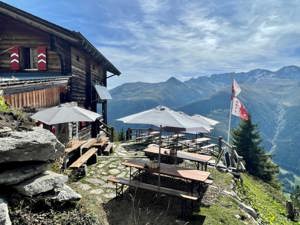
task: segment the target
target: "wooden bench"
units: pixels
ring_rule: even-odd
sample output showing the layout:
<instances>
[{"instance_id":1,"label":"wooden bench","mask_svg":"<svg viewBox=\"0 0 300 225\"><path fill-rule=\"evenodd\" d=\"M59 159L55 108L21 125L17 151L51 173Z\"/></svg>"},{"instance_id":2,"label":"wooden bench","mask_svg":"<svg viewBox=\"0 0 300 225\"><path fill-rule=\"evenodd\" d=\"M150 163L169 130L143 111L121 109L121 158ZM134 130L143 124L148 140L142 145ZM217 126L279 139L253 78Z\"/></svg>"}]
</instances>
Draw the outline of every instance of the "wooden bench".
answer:
<instances>
[{"instance_id":1,"label":"wooden bench","mask_svg":"<svg viewBox=\"0 0 300 225\"><path fill-rule=\"evenodd\" d=\"M88 140L87 139L86 143L81 146L81 149L90 149L96 142L97 144L97 139L96 138L92 138Z\"/></svg>"},{"instance_id":2,"label":"wooden bench","mask_svg":"<svg viewBox=\"0 0 300 225\"><path fill-rule=\"evenodd\" d=\"M65 154L69 154L74 151L78 149L84 144L87 142L85 141L76 141L72 143L71 147L65 148Z\"/></svg>"},{"instance_id":3,"label":"wooden bench","mask_svg":"<svg viewBox=\"0 0 300 225\"><path fill-rule=\"evenodd\" d=\"M199 196L195 196L190 194L190 193L174 189L163 187L159 187L155 185L149 184L135 180L130 180L122 178L118 178L113 176L109 176L107 180L112 183L116 184L116 195L118 196L121 194L123 194L123 186L125 185L131 187L139 188L151 191L169 195L181 198L182 199L194 201L197 201L199 198ZM121 193L119 192L118 191L117 183L122 185L121 189Z\"/></svg>"},{"instance_id":4,"label":"wooden bench","mask_svg":"<svg viewBox=\"0 0 300 225\"><path fill-rule=\"evenodd\" d=\"M107 138L101 138L100 140L92 145L92 147L96 147L98 150L98 155L104 154L103 153L104 151L106 146L109 144L109 139Z\"/></svg>"},{"instance_id":5,"label":"wooden bench","mask_svg":"<svg viewBox=\"0 0 300 225\"><path fill-rule=\"evenodd\" d=\"M97 154L97 149L95 148L91 148L81 156L74 162L71 164L69 168L74 169L78 169L76 170L83 169L83 171L79 171L80 173L83 172L83 176L84 175L87 173L87 169L86 164L90 158L94 156L95 162L97 161L97 157L96 152Z\"/></svg>"},{"instance_id":6,"label":"wooden bench","mask_svg":"<svg viewBox=\"0 0 300 225\"><path fill-rule=\"evenodd\" d=\"M63 165L62 164L63 169L66 169L70 159L82 145L86 143L86 141L85 140L79 141L81 140L73 140L69 143L69 147L65 148L64 152Z\"/></svg>"},{"instance_id":7,"label":"wooden bench","mask_svg":"<svg viewBox=\"0 0 300 225\"><path fill-rule=\"evenodd\" d=\"M103 152L103 154L108 155L112 152L113 144L114 143L109 143L105 148Z\"/></svg>"}]
</instances>

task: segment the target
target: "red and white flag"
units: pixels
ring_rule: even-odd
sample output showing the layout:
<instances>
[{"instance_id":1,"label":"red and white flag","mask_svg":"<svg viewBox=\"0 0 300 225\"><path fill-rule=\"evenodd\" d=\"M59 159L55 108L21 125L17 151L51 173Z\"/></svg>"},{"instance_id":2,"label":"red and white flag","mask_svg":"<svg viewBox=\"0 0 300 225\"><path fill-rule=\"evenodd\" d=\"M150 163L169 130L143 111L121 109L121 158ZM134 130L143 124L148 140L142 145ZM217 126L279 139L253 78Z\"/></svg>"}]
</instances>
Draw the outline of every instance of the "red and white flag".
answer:
<instances>
[{"instance_id":1,"label":"red and white flag","mask_svg":"<svg viewBox=\"0 0 300 225\"><path fill-rule=\"evenodd\" d=\"M233 79L232 88L232 98L236 97L240 94L241 90L241 89L236 81L236 80Z\"/></svg>"},{"instance_id":2,"label":"red and white flag","mask_svg":"<svg viewBox=\"0 0 300 225\"><path fill-rule=\"evenodd\" d=\"M249 119L249 115L245 107L242 103L237 97L233 97L232 111L231 114L241 118L243 120L247 120Z\"/></svg>"}]
</instances>

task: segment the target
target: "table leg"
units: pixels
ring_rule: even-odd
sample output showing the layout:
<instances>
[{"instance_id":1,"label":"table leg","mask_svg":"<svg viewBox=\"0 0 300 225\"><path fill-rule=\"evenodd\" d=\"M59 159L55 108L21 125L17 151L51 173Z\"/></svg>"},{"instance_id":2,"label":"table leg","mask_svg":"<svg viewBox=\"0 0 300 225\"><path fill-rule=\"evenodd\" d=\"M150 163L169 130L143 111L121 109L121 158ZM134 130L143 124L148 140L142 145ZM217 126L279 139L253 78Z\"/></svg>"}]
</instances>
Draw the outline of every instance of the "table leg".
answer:
<instances>
[{"instance_id":1,"label":"table leg","mask_svg":"<svg viewBox=\"0 0 300 225\"><path fill-rule=\"evenodd\" d=\"M194 184L193 180L191 183L191 194L193 194Z\"/></svg>"}]
</instances>

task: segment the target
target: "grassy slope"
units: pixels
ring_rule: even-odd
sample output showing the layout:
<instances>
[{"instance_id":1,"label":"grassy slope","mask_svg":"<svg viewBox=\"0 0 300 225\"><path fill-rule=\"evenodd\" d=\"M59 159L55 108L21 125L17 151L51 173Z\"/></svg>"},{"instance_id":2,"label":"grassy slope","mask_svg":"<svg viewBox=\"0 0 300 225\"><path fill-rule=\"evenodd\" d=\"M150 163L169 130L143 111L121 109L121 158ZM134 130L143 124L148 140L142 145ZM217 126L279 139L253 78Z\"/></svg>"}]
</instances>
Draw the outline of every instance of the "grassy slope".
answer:
<instances>
[{"instance_id":1,"label":"grassy slope","mask_svg":"<svg viewBox=\"0 0 300 225\"><path fill-rule=\"evenodd\" d=\"M244 212L240 210L238 205L236 201L230 196L224 195L218 193L218 195L211 206L207 207L200 207L199 215L205 217L204 223L202 224L207 225L224 224L228 225L249 224L254 224L245 214ZM232 184L232 175L227 173L222 173L214 169L210 169L211 175L214 180L213 186L217 187L221 191L225 190L229 191ZM242 220L237 218L237 216L244 219Z\"/></svg>"},{"instance_id":2,"label":"grassy slope","mask_svg":"<svg viewBox=\"0 0 300 225\"><path fill-rule=\"evenodd\" d=\"M289 221L286 217L285 202L285 198L282 192L273 188L271 186L248 175L244 174L243 176L243 185L239 184L239 188L238 188L241 199L251 205L259 214L264 224L300 224L300 222L296 223Z\"/></svg>"}]
</instances>

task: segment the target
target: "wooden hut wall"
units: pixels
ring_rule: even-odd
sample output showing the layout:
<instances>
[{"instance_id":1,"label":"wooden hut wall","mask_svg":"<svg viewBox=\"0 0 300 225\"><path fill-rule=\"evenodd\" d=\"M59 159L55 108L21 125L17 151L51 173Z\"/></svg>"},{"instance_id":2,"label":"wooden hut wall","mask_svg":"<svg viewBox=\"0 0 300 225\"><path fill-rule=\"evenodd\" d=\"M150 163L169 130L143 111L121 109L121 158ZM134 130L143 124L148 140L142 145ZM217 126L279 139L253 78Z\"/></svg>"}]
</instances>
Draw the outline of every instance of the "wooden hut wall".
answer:
<instances>
[{"instance_id":1,"label":"wooden hut wall","mask_svg":"<svg viewBox=\"0 0 300 225\"><path fill-rule=\"evenodd\" d=\"M80 106L86 106L86 64L86 58L85 54L81 51L73 47L71 47L71 64L72 69L71 88L71 99L72 101L76 101Z\"/></svg>"},{"instance_id":2,"label":"wooden hut wall","mask_svg":"<svg viewBox=\"0 0 300 225\"><path fill-rule=\"evenodd\" d=\"M104 85L105 76L104 75L103 67L99 64L98 64L94 61L92 61L91 66L91 75L92 85L97 84ZM92 108L96 110L97 104L100 100L99 96L98 95L96 92L94 87L92 87L91 100L92 98Z\"/></svg>"},{"instance_id":3,"label":"wooden hut wall","mask_svg":"<svg viewBox=\"0 0 300 225\"><path fill-rule=\"evenodd\" d=\"M16 93L18 94L6 95L4 97L6 102L11 106L15 108L29 107L34 108L42 108L54 106L59 104L60 103L60 99L61 93L65 92L65 87L63 86L55 86L57 87L48 88L40 90L33 90L35 91Z\"/></svg>"},{"instance_id":4,"label":"wooden hut wall","mask_svg":"<svg viewBox=\"0 0 300 225\"><path fill-rule=\"evenodd\" d=\"M2 15L0 15L0 50L0 71L6 72L10 71L10 56L9 51L5 51L8 49L15 46L22 47L29 47L35 49L39 46L47 46L47 71L52 72L60 72L61 70L60 60L58 54L55 52L50 50L50 37L47 33L31 27L22 23L9 18Z\"/></svg>"}]
</instances>

